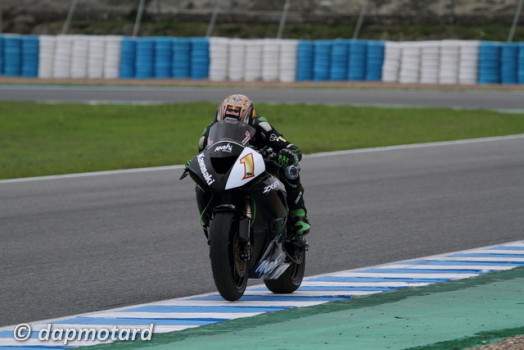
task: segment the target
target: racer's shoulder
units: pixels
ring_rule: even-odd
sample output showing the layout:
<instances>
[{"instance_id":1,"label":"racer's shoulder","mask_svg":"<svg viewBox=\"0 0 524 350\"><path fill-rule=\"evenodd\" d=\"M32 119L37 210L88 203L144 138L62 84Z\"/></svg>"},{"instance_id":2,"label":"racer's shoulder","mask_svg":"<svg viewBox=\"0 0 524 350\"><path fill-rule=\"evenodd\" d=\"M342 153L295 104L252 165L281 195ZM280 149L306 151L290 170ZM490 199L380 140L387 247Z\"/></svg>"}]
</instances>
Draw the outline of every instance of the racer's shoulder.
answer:
<instances>
[{"instance_id":1,"label":"racer's shoulder","mask_svg":"<svg viewBox=\"0 0 524 350\"><path fill-rule=\"evenodd\" d=\"M253 125L255 128L259 128L265 131L265 132L269 132L274 129L272 125L270 123L267 118L261 115L257 114L253 119Z\"/></svg>"}]
</instances>

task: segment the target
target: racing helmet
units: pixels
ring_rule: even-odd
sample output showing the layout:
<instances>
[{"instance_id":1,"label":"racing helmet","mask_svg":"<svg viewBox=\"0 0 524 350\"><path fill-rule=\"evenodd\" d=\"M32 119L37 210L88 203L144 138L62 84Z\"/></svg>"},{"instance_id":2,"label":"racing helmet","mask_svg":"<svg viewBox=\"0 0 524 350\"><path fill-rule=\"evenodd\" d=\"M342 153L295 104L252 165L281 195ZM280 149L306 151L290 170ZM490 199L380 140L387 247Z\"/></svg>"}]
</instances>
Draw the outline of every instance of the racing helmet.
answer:
<instances>
[{"instance_id":1,"label":"racing helmet","mask_svg":"<svg viewBox=\"0 0 524 350\"><path fill-rule=\"evenodd\" d=\"M239 94L235 94L230 96L229 96L220 104L218 108L216 117L217 121L221 121L227 118L233 118L245 123L250 124L255 115L255 111L254 106L252 102L247 96Z\"/></svg>"}]
</instances>

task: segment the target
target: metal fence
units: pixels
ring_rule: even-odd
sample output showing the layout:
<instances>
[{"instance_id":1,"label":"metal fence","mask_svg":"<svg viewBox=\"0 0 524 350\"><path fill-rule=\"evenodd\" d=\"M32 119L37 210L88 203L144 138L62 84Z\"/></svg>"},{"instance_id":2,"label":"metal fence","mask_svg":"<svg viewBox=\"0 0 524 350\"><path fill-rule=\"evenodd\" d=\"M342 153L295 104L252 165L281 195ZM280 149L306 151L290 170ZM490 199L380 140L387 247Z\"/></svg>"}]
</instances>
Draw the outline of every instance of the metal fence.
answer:
<instances>
[{"instance_id":1,"label":"metal fence","mask_svg":"<svg viewBox=\"0 0 524 350\"><path fill-rule=\"evenodd\" d=\"M105 16L134 14L134 27L131 36L140 36L140 28L145 12L158 16L180 13L199 14L209 20L205 35L209 37L213 35L216 23L223 16L234 14L251 13L251 15L269 18L279 24L276 38L282 38L289 19L304 21L329 15L343 14L355 21L352 36L349 32L347 37L359 38L362 26L369 17L406 14L425 16L435 12L437 7L446 9L439 12L448 16L465 15L467 10L455 0L448 0L432 1L430 5L426 2L408 0L396 1L394 6L387 1L381 0L355 0L351 1L331 0L214 0L207 1L191 0L180 1L168 0L125 0L108 2L88 0L38 0L39 6L48 7L53 11L63 16L62 34L67 34L75 16L89 17L96 9L107 12ZM464 3L482 3L485 17L494 16L495 9L506 16L511 16L512 20L508 22L508 34L507 41L512 43L523 10L524 0L510 0L499 2L498 6L489 1L479 0ZM20 13L30 12L36 0L0 0L0 33L3 32L3 18L4 8L8 6ZM479 13L479 8L470 11Z\"/></svg>"}]
</instances>

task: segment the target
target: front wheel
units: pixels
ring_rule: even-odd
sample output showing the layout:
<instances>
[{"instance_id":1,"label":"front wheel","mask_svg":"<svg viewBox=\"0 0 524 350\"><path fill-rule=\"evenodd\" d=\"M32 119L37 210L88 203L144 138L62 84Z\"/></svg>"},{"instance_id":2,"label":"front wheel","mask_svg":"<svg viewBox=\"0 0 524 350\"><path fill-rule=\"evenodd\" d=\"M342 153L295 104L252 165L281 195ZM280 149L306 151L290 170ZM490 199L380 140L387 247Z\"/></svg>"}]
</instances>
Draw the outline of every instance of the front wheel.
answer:
<instances>
[{"instance_id":1,"label":"front wheel","mask_svg":"<svg viewBox=\"0 0 524 350\"><path fill-rule=\"evenodd\" d=\"M264 283L268 289L274 293L281 294L287 294L292 293L299 288L302 282L304 276L306 260L306 255L305 250L301 250L295 252L293 259L287 258L291 260L291 264L287 270L276 280L264 280Z\"/></svg>"},{"instance_id":2,"label":"front wheel","mask_svg":"<svg viewBox=\"0 0 524 350\"><path fill-rule=\"evenodd\" d=\"M240 259L241 243L238 230L238 225L235 225L235 214L231 212L217 212L211 222L209 227L210 243L210 257L214 281L218 291L225 300L232 301L238 300L244 293L248 279L248 264Z\"/></svg>"}]
</instances>

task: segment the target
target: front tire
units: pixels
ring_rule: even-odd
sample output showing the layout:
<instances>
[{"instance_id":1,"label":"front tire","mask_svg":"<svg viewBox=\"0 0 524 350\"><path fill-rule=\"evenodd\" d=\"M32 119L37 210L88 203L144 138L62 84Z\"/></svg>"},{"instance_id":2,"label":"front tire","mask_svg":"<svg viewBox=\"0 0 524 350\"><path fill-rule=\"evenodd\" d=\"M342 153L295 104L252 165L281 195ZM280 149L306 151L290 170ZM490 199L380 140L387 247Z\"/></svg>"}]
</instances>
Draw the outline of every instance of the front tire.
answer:
<instances>
[{"instance_id":1,"label":"front tire","mask_svg":"<svg viewBox=\"0 0 524 350\"><path fill-rule=\"evenodd\" d=\"M264 283L268 289L274 293L279 294L287 294L292 293L299 288L302 282L304 275L305 271L306 259L306 255L305 251L296 252L294 259L296 262L292 261L289 267L278 279L274 280L264 280Z\"/></svg>"},{"instance_id":2,"label":"front tire","mask_svg":"<svg viewBox=\"0 0 524 350\"><path fill-rule=\"evenodd\" d=\"M231 301L235 301L241 298L245 291L248 279L248 263L240 260L240 239L238 231L238 225L235 225L235 214L231 212L217 212L211 222L209 227L210 243L210 257L214 281L218 291L225 300Z\"/></svg>"}]
</instances>

